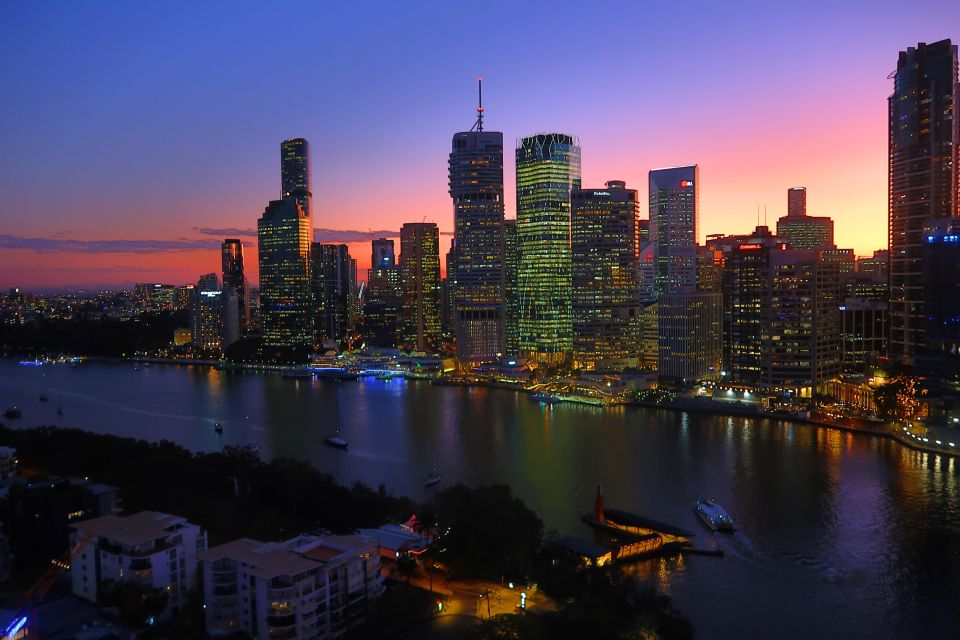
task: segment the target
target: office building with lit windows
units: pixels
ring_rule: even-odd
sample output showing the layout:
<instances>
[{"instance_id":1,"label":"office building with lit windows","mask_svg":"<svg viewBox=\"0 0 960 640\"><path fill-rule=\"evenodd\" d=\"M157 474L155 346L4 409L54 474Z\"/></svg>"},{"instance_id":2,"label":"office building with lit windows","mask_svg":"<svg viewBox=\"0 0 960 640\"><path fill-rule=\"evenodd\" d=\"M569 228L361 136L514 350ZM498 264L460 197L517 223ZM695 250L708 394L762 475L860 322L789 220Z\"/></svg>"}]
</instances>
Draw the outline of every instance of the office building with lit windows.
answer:
<instances>
[{"instance_id":1,"label":"office building with lit windows","mask_svg":"<svg viewBox=\"0 0 960 640\"><path fill-rule=\"evenodd\" d=\"M309 143L304 138L285 139L281 144L281 199L295 199L300 205L305 215L310 217L312 210L311 176L309 162Z\"/></svg>"},{"instance_id":2,"label":"office building with lit windows","mask_svg":"<svg viewBox=\"0 0 960 640\"><path fill-rule=\"evenodd\" d=\"M503 133L482 131L482 120L478 129L454 134L449 159L449 192L453 201L454 215L454 240L448 263L448 286L452 304L453 324L458 360L462 363L492 362L500 358L505 349L503 301L504 211L503 156Z\"/></svg>"},{"instance_id":3,"label":"office building with lit windows","mask_svg":"<svg viewBox=\"0 0 960 640\"><path fill-rule=\"evenodd\" d=\"M776 226L776 235L795 249L822 249L834 246L834 222L830 217L810 216L806 214L806 189L802 187L788 188L788 214L778 219Z\"/></svg>"},{"instance_id":4,"label":"office building with lit windows","mask_svg":"<svg viewBox=\"0 0 960 640\"><path fill-rule=\"evenodd\" d=\"M889 320L889 355L894 359L907 362L926 347L927 314L925 307L928 295L923 266L924 226L929 220L950 219L958 215L958 144L960 140L960 119L957 112L960 90L958 86L958 49L949 39L929 44L922 43L899 52L892 93L888 99L888 175L889 195L888 230L890 299Z\"/></svg>"},{"instance_id":5,"label":"office building with lit windows","mask_svg":"<svg viewBox=\"0 0 960 640\"><path fill-rule=\"evenodd\" d=\"M402 294L400 324L400 343L405 350L435 353L441 349L441 311L439 233L437 225L433 223L406 223L401 228L400 276Z\"/></svg>"},{"instance_id":6,"label":"office building with lit windows","mask_svg":"<svg viewBox=\"0 0 960 640\"><path fill-rule=\"evenodd\" d=\"M345 244L333 244L311 243L311 288L313 297L315 324L318 344L328 340L339 342L343 341L352 328L351 302L356 293L356 281L353 261Z\"/></svg>"},{"instance_id":7,"label":"office building with lit windows","mask_svg":"<svg viewBox=\"0 0 960 640\"><path fill-rule=\"evenodd\" d=\"M386 238L372 240L371 267L368 271L365 292L363 298L363 339L372 346L383 347L392 347L398 344L398 330L400 318L402 296L400 270L396 263L394 240Z\"/></svg>"},{"instance_id":8,"label":"office building with lit windows","mask_svg":"<svg viewBox=\"0 0 960 640\"><path fill-rule=\"evenodd\" d=\"M926 332L927 350L942 357L948 356L954 369L960 368L960 219L929 222L925 229L923 250L924 280L926 287L925 309L927 318Z\"/></svg>"},{"instance_id":9,"label":"office building with lit windows","mask_svg":"<svg viewBox=\"0 0 960 640\"><path fill-rule=\"evenodd\" d=\"M519 356L519 298L517 286L517 275L519 264L517 245L517 227L515 219L504 220L504 293L505 355L515 358Z\"/></svg>"},{"instance_id":10,"label":"office building with lit windows","mask_svg":"<svg viewBox=\"0 0 960 640\"><path fill-rule=\"evenodd\" d=\"M693 290L660 295L657 302L658 328L658 358L657 373L662 380L688 385L702 379L719 377L722 361L722 294L718 292L701 292Z\"/></svg>"},{"instance_id":11,"label":"office building with lit windows","mask_svg":"<svg viewBox=\"0 0 960 640\"><path fill-rule=\"evenodd\" d=\"M816 250L795 250L764 226L759 226L752 234L718 239L717 244L723 247L725 265L723 285L724 305L724 367L731 381L803 397L810 397L814 390L839 372L842 354L840 316L841 292L838 262Z\"/></svg>"},{"instance_id":12,"label":"office building with lit windows","mask_svg":"<svg viewBox=\"0 0 960 640\"><path fill-rule=\"evenodd\" d=\"M250 321L250 305L248 287L244 270L243 243L238 239L225 239L221 246L221 255L223 286L225 292L231 288L235 294L237 305L237 315L241 332L247 331Z\"/></svg>"},{"instance_id":13,"label":"office building with lit windows","mask_svg":"<svg viewBox=\"0 0 960 640\"><path fill-rule=\"evenodd\" d=\"M570 361L573 346L571 250L570 245L571 191L580 187L580 147L577 137L560 133L544 133L521 138L516 148L517 247L518 256L517 291L519 302L518 339L520 356L534 363L564 364Z\"/></svg>"},{"instance_id":14,"label":"office building with lit windows","mask_svg":"<svg viewBox=\"0 0 960 640\"><path fill-rule=\"evenodd\" d=\"M627 189L624 181L609 181L603 189L577 189L572 192L571 223L573 339L574 364L579 368L617 370L637 366L640 328L638 202L636 189Z\"/></svg>"},{"instance_id":15,"label":"office building with lit windows","mask_svg":"<svg viewBox=\"0 0 960 640\"><path fill-rule=\"evenodd\" d=\"M697 236L699 225L699 171L697 165L650 170L649 174L649 228L650 238L655 247L655 279L657 295L696 290Z\"/></svg>"},{"instance_id":16,"label":"office building with lit windows","mask_svg":"<svg viewBox=\"0 0 960 640\"><path fill-rule=\"evenodd\" d=\"M222 340L224 313L223 297L218 278L214 272L201 277L194 291L190 313L192 344L199 349L210 350L216 350L221 348Z\"/></svg>"},{"instance_id":17,"label":"office building with lit windows","mask_svg":"<svg viewBox=\"0 0 960 640\"><path fill-rule=\"evenodd\" d=\"M310 255L311 233L310 219L298 201L291 199L271 201L258 221L258 238L260 317L264 345L274 349L307 350L312 347L314 334L310 284Z\"/></svg>"}]
</instances>

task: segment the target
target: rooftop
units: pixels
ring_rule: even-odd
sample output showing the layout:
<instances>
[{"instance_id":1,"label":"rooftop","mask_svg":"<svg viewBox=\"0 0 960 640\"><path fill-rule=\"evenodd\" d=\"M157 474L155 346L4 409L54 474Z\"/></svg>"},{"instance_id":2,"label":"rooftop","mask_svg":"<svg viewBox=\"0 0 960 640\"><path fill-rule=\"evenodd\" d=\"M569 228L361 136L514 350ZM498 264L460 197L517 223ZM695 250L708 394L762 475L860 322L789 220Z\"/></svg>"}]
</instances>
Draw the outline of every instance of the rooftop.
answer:
<instances>
[{"instance_id":1,"label":"rooftop","mask_svg":"<svg viewBox=\"0 0 960 640\"><path fill-rule=\"evenodd\" d=\"M163 538L171 533L176 526L188 524L183 517L152 511L143 511L132 515L123 517L110 515L75 523L72 528L85 535L102 537L123 545L137 545Z\"/></svg>"},{"instance_id":2,"label":"rooftop","mask_svg":"<svg viewBox=\"0 0 960 640\"><path fill-rule=\"evenodd\" d=\"M265 578L297 574L314 569L342 556L353 554L374 541L364 536L353 535L349 536L332 536L321 538L310 536L301 536L282 542L262 542L246 538L233 541L207 550L197 555L200 560L210 562L226 559L246 565L249 569L249 573Z\"/></svg>"}]
</instances>

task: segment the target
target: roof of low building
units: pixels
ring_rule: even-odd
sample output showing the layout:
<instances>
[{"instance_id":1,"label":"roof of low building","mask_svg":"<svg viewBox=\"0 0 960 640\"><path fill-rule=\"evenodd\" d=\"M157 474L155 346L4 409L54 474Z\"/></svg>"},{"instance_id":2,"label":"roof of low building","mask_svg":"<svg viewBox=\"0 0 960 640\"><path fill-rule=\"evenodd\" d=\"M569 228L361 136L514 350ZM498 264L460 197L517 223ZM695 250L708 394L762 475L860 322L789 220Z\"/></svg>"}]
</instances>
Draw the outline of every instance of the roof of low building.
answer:
<instances>
[{"instance_id":1,"label":"roof of low building","mask_svg":"<svg viewBox=\"0 0 960 640\"><path fill-rule=\"evenodd\" d=\"M174 526L188 524L183 517L152 511L142 511L128 516L118 516L110 515L78 522L71 525L78 532L91 536L99 536L124 545L138 545L164 538L172 533Z\"/></svg>"}]
</instances>

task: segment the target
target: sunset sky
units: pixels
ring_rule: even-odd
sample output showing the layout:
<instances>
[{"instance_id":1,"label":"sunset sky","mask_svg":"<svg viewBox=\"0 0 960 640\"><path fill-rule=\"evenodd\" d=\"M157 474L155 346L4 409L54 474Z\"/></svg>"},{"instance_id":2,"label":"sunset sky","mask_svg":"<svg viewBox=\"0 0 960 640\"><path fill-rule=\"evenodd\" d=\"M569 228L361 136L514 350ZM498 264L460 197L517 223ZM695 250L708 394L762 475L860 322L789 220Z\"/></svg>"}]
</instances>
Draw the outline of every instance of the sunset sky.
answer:
<instances>
[{"instance_id":1,"label":"sunset sky","mask_svg":"<svg viewBox=\"0 0 960 640\"><path fill-rule=\"evenodd\" d=\"M899 49L960 35L960 2L763 2L622 3L470 3L0 2L0 287L46 288L121 285L142 281L182 284L219 268L218 242L229 235L245 239L249 278L255 282L256 221L269 200L279 197L279 141L303 136L311 142L316 240L349 242L362 270L369 264L370 233L394 232L406 221L435 221L444 232L453 229L445 166L453 132L469 129L475 117L476 75L484 75L485 128L505 132L507 217L514 217L514 140L529 133L557 130L580 136L584 187L622 178L646 200L648 169L686 163L701 165L701 235L751 231L765 206L770 226L785 212L787 187L807 186L809 213L834 217L838 244L865 255L886 245L886 103Z\"/></svg>"}]
</instances>

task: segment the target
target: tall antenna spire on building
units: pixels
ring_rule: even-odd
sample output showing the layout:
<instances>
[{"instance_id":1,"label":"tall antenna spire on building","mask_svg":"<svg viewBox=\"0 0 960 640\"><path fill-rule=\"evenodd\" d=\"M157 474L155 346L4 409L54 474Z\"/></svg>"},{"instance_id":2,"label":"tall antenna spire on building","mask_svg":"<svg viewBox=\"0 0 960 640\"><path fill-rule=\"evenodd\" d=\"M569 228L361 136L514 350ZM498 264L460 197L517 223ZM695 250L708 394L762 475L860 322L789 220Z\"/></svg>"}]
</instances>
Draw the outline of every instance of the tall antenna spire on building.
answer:
<instances>
[{"instance_id":1,"label":"tall antenna spire on building","mask_svg":"<svg viewBox=\"0 0 960 640\"><path fill-rule=\"evenodd\" d=\"M482 75L477 77L478 85L478 102L477 111L478 117L475 125L478 132L483 132L483 117L482 94L482 83L483 79Z\"/></svg>"}]
</instances>

